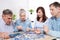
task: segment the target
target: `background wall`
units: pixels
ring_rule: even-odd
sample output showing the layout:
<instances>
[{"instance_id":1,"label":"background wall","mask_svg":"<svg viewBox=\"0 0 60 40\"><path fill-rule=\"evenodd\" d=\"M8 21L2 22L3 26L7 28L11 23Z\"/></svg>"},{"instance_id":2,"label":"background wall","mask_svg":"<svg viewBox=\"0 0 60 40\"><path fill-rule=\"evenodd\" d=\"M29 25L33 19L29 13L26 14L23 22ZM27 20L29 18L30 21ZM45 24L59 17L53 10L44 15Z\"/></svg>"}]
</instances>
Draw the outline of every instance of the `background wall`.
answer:
<instances>
[{"instance_id":1,"label":"background wall","mask_svg":"<svg viewBox=\"0 0 60 40\"><path fill-rule=\"evenodd\" d=\"M33 15L31 19L33 20L36 18L36 11L37 7L41 6L45 8L46 14L49 19L51 16L50 12L49 5L50 4L56 1L59 2L60 2L60 0L29 0L29 9L33 9L34 11ZM32 18L33 18L34 19L32 19Z\"/></svg>"},{"instance_id":2,"label":"background wall","mask_svg":"<svg viewBox=\"0 0 60 40\"><path fill-rule=\"evenodd\" d=\"M0 16L1 18L2 11L5 9L10 9L14 12L13 13L17 15L18 18L19 16L18 17L19 13L19 10L22 8L24 8L26 11L29 19L34 21L36 17L36 8L40 6L43 6L45 9L47 17L49 17L50 19L51 16L49 8L49 4L55 1L56 1L60 2L60 0L0 0ZM34 11L32 15L28 12L29 9L33 9Z\"/></svg>"},{"instance_id":3,"label":"background wall","mask_svg":"<svg viewBox=\"0 0 60 40\"><path fill-rule=\"evenodd\" d=\"M0 0L0 17L1 15L3 10L6 9L10 9L14 12L13 13L17 15L17 18L19 14L19 10L22 8L26 10L28 10L29 3L28 5L29 1L27 0Z\"/></svg>"}]
</instances>

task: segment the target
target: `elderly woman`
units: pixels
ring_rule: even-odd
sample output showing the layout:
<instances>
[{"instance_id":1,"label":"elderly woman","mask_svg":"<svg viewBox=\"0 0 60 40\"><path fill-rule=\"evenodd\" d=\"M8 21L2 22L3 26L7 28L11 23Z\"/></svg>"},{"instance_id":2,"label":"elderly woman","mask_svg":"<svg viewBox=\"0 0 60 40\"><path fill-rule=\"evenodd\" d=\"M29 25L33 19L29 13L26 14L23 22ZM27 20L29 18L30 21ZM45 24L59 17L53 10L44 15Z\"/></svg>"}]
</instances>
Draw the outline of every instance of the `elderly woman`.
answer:
<instances>
[{"instance_id":1,"label":"elderly woman","mask_svg":"<svg viewBox=\"0 0 60 40\"><path fill-rule=\"evenodd\" d=\"M19 14L20 17L17 21L16 19L16 23L15 21L17 31L30 31L31 27L32 28L30 20L26 18L26 11L24 9L20 9L20 13Z\"/></svg>"}]
</instances>

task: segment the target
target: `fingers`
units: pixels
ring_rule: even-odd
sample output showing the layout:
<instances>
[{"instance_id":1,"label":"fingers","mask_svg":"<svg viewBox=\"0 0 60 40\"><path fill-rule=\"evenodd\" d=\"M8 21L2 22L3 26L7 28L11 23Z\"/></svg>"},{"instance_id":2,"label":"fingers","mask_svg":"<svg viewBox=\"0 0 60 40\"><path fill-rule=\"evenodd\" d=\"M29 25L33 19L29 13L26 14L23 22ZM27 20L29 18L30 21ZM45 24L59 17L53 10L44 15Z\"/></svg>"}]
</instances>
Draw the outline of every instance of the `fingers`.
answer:
<instances>
[{"instance_id":1,"label":"fingers","mask_svg":"<svg viewBox=\"0 0 60 40\"><path fill-rule=\"evenodd\" d=\"M35 33L40 34L41 33L40 29L36 29L35 32Z\"/></svg>"},{"instance_id":2,"label":"fingers","mask_svg":"<svg viewBox=\"0 0 60 40\"><path fill-rule=\"evenodd\" d=\"M17 28L18 30L22 29L22 26L17 26Z\"/></svg>"}]
</instances>

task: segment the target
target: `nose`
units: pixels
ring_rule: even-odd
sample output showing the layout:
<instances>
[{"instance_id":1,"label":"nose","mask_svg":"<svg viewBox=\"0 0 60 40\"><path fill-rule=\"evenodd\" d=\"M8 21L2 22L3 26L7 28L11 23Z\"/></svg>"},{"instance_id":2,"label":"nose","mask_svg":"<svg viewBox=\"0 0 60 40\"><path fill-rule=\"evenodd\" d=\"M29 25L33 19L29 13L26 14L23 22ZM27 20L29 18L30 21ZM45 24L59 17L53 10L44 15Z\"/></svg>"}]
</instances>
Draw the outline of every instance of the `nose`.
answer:
<instances>
[{"instance_id":1,"label":"nose","mask_svg":"<svg viewBox=\"0 0 60 40\"><path fill-rule=\"evenodd\" d=\"M11 20L13 19L9 19L9 22L13 21Z\"/></svg>"}]
</instances>

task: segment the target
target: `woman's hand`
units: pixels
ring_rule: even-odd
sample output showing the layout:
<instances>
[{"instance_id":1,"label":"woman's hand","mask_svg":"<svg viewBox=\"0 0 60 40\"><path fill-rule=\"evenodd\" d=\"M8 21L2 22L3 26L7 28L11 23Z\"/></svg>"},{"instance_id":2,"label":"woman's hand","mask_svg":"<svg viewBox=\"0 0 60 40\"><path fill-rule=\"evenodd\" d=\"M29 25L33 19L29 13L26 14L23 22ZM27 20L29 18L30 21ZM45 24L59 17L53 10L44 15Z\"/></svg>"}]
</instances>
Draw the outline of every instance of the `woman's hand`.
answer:
<instances>
[{"instance_id":1,"label":"woman's hand","mask_svg":"<svg viewBox=\"0 0 60 40\"><path fill-rule=\"evenodd\" d=\"M28 27L27 26L26 31L29 31L32 30Z\"/></svg>"},{"instance_id":2,"label":"woman's hand","mask_svg":"<svg viewBox=\"0 0 60 40\"><path fill-rule=\"evenodd\" d=\"M36 34L40 34L41 32L39 28L38 27L35 31Z\"/></svg>"}]
</instances>

